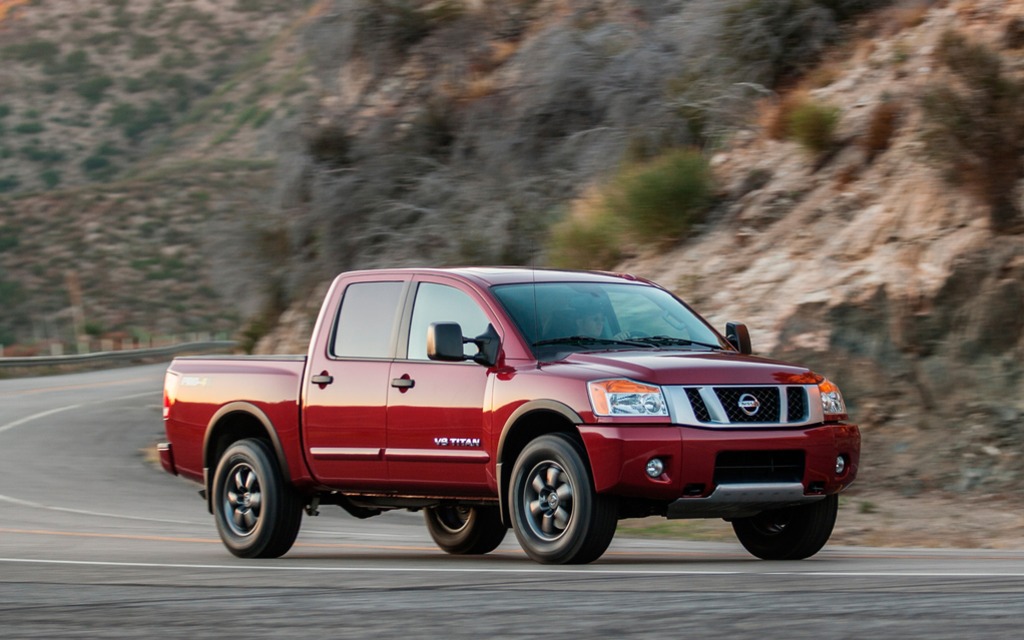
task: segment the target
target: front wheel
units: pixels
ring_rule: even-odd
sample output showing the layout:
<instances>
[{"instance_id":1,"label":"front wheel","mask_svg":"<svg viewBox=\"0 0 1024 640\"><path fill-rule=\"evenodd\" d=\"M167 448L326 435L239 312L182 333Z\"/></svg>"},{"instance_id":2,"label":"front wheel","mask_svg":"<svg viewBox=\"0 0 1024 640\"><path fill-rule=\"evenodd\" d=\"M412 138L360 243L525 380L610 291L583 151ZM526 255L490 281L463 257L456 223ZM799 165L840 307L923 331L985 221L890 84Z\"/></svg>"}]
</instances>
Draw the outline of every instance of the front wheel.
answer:
<instances>
[{"instance_id":1,"label":"front wheel","mask_svg":"<svg viewBox=\"0 0 1024 640\"><path fill-rule=\"evenodd\" d=\"M272 452L265 442L255 439L245 439L235 443L224 452L216 468L213 480L212 497L215 520L222 541L232 554L246 558L271 558L281 556L290 549L296 538L301 524L302 502L292 488L284 482Z\"/></svg>"},{"instance_id":2,"label":"front wheel","mask_svg":"<svg viewBox=\"0 0 1024 640\"><path fill-rule=\"evenodd\" d=\"M424 509L424 517L429 533L439 548L447 553L457 555L476 555L489 553L501 543L507 532L507 528L502 523L498 507L470 507L458 505L441 505Z\"/></svg>"},{"instance_id":3,"label":"front wheel","mask_svg":"<svg viewBox=\"0 0 1024 640\"><path fill-rule=\"evenodd\" d=\"M582 453L576 444L564 436L553 434L540 437L528 444L515 462L509 496L513 528L522 547L533 560L547 564L588 563L600 557L610 544L617 526L617 513L615 500L595 493Z\"/></svg>"},{"instance_id":4,"label":"front wheel","mask_svg":"<svg viewBox=\"0 0 1024 640\"><path fill-rule=\"evenodd\" d=\"M838 510L838 495L834 494L811 504L764 512L752 517L735 520L732 524L739 541L752 555L765 560L801 560L814 555L826 544L833 530Z\"/></svg>"}]
</instances>

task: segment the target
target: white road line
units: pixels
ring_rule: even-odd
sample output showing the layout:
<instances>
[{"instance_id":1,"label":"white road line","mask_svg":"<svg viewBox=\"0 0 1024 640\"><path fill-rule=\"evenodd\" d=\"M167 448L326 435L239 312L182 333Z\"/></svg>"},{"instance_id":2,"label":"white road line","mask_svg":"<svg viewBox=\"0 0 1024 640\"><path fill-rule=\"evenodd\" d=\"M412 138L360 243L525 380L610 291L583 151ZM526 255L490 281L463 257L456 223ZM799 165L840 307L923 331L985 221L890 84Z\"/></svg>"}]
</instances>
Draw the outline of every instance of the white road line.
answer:
<instances>
[{"instance_id":1,"label":"white road line","mask_svg":"<svg viewBox=\"0 0 1024 640\"><path fill-rule=\"evenodd\" d=\"M26 417L4 425L0 426L0 433L4 432L32 421L47 417L58 413L80 408L83 404L77 404L68 406L52 409L32 415Z\"/></svg>"},{"instance_id":2,"label":"white road line","mask_svg":"<svg viewBox=\"0 0 1024 640\"><path fill-rule=\"evenodd\" d=\"M0 433L13 429L27 423L47 417L55 414L80 408L86 406L109 403L122 400L133 399L146 396L156 396L156 392L148 392L130 395L104 400L78 404L55 408L25 417L20 419L0 426Z\"/></svg>"},{"instance_id":3,"label":"white road line","mask_svg":"<svg viewBox=\"0 0 1024 640\"><path fill-rule=\"evenodd\" d=\"M156 563L60 560L21 558L0 558L0 563L37 564L127 568L250 571L282 571L344 573L422 573L475 574L534 574L543 575L558 574L582 576L588 575L629 576L766 576L847 578L851 577L942 578L1024 578L1024 572L893 571L877 571L873 572L855 571L750 571L667 569L659 570L637 569L608 569L597 567L564 568L539 566L534 568L485 568L447 567L430 568L420 567L351 567L300 566L277 564L252 565Z\"/></svg>"},{"instance_id":4,"label":"white road line","mask_svg":"<svg viewBox=\"0 0 1024 640\"><path fill-rule=\"evenodd\" d=\"M197 522L123 515L53 506L19 499L4 495L0 495L0 502L5 502L25 507L34 508L81 515L137 521L198 526L202 526L202 523Z\"/></svg>"}]
</instances>

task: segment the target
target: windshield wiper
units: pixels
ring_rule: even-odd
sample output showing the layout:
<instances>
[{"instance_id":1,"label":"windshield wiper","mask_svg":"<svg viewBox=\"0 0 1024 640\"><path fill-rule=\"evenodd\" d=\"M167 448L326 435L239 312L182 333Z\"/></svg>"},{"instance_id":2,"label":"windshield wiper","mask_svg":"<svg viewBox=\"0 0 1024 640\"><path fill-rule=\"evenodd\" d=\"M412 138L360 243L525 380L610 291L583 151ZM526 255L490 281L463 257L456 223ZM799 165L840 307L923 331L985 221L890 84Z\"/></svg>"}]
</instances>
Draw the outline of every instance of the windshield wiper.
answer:
<instances>
[{"instance_id":1,"label":"windshield wiper","mask_svg":"<svg viewBox=\"0 0 1024 640\"><path fill-rule=\"evenodd\" d=\"M716 350L722 350L721 345L712 344L681 338L677 338L666 336L652 336L646 337L631 338L632 341L646 344L652 346L698 346L710 348Z\"/></svg>"},{"instance_id":2,"label":"windshield wiper","mask_svg":"<svg viewBox=\"0 0 1024 640\"><path fill-rule=\"evenodd\" d=\"M656 345L639 341L629 340L619 340L599 338L579 335L537 341L531 345L535 347L540 346L565 344L570 345L582 346L593 345L622 345L634 347L651 348Z\"/></svg>"}]
</instances>

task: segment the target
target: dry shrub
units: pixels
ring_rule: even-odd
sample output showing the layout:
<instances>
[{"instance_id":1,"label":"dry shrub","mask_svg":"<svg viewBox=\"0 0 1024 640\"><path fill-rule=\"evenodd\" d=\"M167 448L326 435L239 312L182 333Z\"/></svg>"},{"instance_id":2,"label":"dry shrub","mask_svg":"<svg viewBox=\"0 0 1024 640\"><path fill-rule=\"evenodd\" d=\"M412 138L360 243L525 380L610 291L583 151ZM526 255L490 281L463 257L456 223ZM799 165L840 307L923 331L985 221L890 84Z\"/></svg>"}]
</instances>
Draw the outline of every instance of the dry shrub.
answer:
<instances>
[{"instance_id":1,"label":"dry shrub","mask_svg":"<svg viewBox=\"0 0 1024 640\"><path fill-rule=\"evenodd\" d=\"M1016 183L1022 176L1020 158L1024 150L1024 83L1004 75L1000 57L985 46L970 42L958 33L948 32L943 35L935 55L953 73L953 80L936 84L923 95L922 104L925 117L924 138L929 155L944 165L948 179L973 191L989 205L993 229L1002 233L1019 230L1020 212L1014 197Z\"/></svg>"},{"instance_id":2,"label":"dry shrub","mask_svg":"<svg viewBox=\"0 0 1024 640\"><path fill-rule=\"evenodd\" d=\"M547 246L548 264L556 268L611 269L622 257L622 238L615 221L602 217L583 218L571 217L552 227Z\"/></svg>"},{"instance_id":3,"label":"dry shrub","mask_svg":"<svg viewBox=\"0 0 1024 640\"><path fill-rule=\"evenodd\" d=\"M819 102L802 93L794 93L787 97L780 103L777 118L769 132L773 137L794 140L813 154L820 154L832 149L836 145L835 132L840 116L840 110L836 107Z\"/></svg>"},{"instance_id":4,"label":"dry shrub","mask_svg":"<svg viewBox=\"0 0 1024 640\"><path fill-rule=\"evenodd\" d=\"M870 116L866 133L860 140L860 145L865 152L869 161L888 148L892 138L898 126L903 107L899 101L893 100L885 100L877 105Z\"/></svg>"}]
</instances>

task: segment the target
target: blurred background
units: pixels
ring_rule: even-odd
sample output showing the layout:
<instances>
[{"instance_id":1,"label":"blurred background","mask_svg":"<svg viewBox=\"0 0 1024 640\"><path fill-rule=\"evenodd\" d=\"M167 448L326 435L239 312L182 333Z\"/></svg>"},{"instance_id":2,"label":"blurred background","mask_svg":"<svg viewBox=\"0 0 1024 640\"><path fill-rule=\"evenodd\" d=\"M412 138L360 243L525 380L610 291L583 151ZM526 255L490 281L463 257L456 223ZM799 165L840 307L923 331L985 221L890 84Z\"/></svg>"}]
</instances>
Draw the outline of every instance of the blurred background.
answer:
<instances>
[{"instance_id":1,"label":"blurred background","mask_svg":"<svg viewBox=\"0 0 1024 640\"><path fill-rule=\"evenodd\" d=\"M1024 1L1000 0L0 0L0 344L5 356L47 355L213 337L237 339L245 352L302 352L326 286L337 272L358 268L425 265L532 265L629 271L669 287L721 329L726 321L747 321L756 353L806 364L838 382L864 435L864 461L846 538L882 545L894 526L910 542L927 535L938 544L1019 544L1024 424Z\"/></svg>"}]
</instances>

